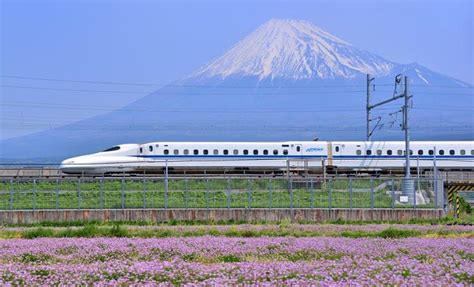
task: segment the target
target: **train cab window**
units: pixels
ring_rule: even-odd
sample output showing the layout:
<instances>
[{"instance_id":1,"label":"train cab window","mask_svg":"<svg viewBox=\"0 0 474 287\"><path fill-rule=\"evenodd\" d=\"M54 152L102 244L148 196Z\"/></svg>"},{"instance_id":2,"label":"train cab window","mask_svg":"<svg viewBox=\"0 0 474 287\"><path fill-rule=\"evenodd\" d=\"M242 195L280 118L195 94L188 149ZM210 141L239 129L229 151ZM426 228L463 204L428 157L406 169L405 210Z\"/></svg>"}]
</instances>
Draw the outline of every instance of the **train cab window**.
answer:
<instances>
[{"instance_id":1,"label":"train cab window","mask_svg":"<svg viewBox=\"0 0 474 287\"><path fill-rule=\"evenodd\" d=\"M200 150L197 149L193 150L193 154L196 155L200 154L199 153L199 151Z\"/></svg>"},{"instance_id":2,"label":"train cab window","mask_svg":"<svg viewBox=\"0 0 474 287\"><path fill-rule=\"evenodd\" d=\"M461 150L460 151L460 155L465 155L466 153L467 152L463 149Z\"/></svg>"},{"instance_id":3,"label":"train cab window","mask_svg":"<svg viewBox=\"0 0 474 287\"><path fill-rule=\"evenodd\" d=\"M139 153L143 153L143 148L141 147L140 146Z\"/></svg>"},{"instance_id":4,"label":"train cab window","mask_svg":"<svg viewBox=\"0 0 474 287\"><path fill-rule=\"evenodd\" d=\"M234 155L238 155L239 154L238 149L234 149L233 152Z\"/></svg>"},{"instance_id":5,"label":"train cab window","mask_svg":"<svg viewBox=\"0 0 474 287\"><path fill-rule=\"evenodd\" d=\"M442 150L439 150L439 155L444 155L444 150L440 149Z\"/></svg>"},{"instance_id":6,"label":"train cab window","mask_svg":"<svg viewBox=\"0 0 474 287\"><path fill-rule=\"evenodd\" d=\"M397 150L397 155L399 155L399 156L405 153L401 150Z\"/></svg>"},{"instance_id":7,"label":"train cab window","mask_svg":"<svg viewBox=\"0 0 474 287\"><path fill-rule=\"evenodd\" d=\"M248 155L249 151L246 149L244 149L243 152L244 155Z\"/></svg>"},{"instance_id":8,"label":"train cab window","mask_svg":"<svg viewBox=\"0 0 474 287\"><path fill-rule=\"evenodd\" d=\"M224 148L223 153L224 155L228 155L229 154L229 150L225 149Z\"/></svg>"},{"instance_id":9,"label":"train cab window","mask_svg":"<svg viewBox=\"0 0 474 287\"><path fill-rule=\"evenodd\" d=\"M169 153L169 151L170 150L166 149L162 152L166 155L170 154Z\"/></svg>"},{"instance_id":10,"label":"train cab window","mask_svg":"<svg viewBox=\"0 0 474 287\"><path fill-rule=\"evenodd\" d=\"M455 150L450 150L449 153L451 155L455 155Z\"/></svg>"},{"instance_id":11,"label":"train cab window","mask_svg":"<svg viewBox=\"0 0 474 287\"><path fill-rule=\"evenodd\" d=\"M218 153L219 153L217 149L214 149L213 152L214 155L218 155Z\"/></svg>"},{"instance_id":12,"label":"train cab window","mask_svg":"<svg viewBox=\"0 0 474 287\"><path fill-rule=\"evenodd\" d=\"M260 154L259 153L259 152L256 148L254 151L253 149L253 154L256 155Z\"/></svg>"},{"instance_id":13,"label":"train cab window","mask_svg":"<svg viewBox=\"0 0 474 287\"><path fill-rule=\"evenodd\" d=\"M149 146L149 151L152 152L153 152L153 146Z\"/></svg>"},{"instance_id":14,"label":"train cab window","mask_svg":"<svg viewBox=\"0 0 474 287\"><path fill-rule=\"evenodd\" d=\"M104 152L116 151L120 149L120 146L115 146L113 147L112 147L103 151Z\"/></svg>"},{"instance_id":15,"label":"train cab window","mask_svg":"<svg viewBox=\"0 0 474 287\"><path fill-rule=\"evenodd\" d=\"M428 153L430 155L434 155L434 150L429 150Z\"/></svg>"},{"instance_id":16,"label":"train cab window","mask_svg":"<svg viewBox=\"0 0 474 287\"><path fill-rule=\"evenodd\" d=\"M188 149L184 149L183 152L184 155L188 155L189 154L189 150Z\"/></svg>"},{"instance_id":17,"label":"train cab window","mask_svg":"<svg viewBox=\"0 0 474 287\"><path fill-rule=\"evenodd\" d=\"M296 149L297 152L300 152L301 150L301 146L297 146ZM336 148L338 148L337 146Z\"/></svg>"},{"instance_id":18,"label":"train cab window","mask_svg":"<svg viewBox=\"0 0 474 287\"><path fill-rule=\"evenodd\" d=\"M274 152L273 153L274 155L278 155L278 150L276 149L272 151Z\"/></svg>"},{"instance_id":19,"label":"train cab window","mask_svg":"<svg viewBox=\"0 0 474 287\"><path fill-rule=\"evenodd\" d=\"M377 155L382 155L382 150L377 150Z\"/></svg>"},{"instance_id":20,"label":"train cab window","mask_svg":"<svg viewBox=\"0 0 474 287\"><path fill-rule=\"evenodd\" d=\"M393 151L392 153L392 149L391 151L390 149L386 151L387 155L392 155Z\"/></svg>"},{"instance_id":21,"label":"train cab window","mask_svg":"<svg viewBox=\"0 0 474 287\"><path fill-rule=\"evenodd\" d=\"M204 155L208 155L209 151L206 149L204 149L203 152Z\"/></svg>"},{"instance_id":22,"label":"train cab window","mask_svg":"<svg viewBox=\"0 0 474 287\"><path fill-rule=\"evenodd\" d=\"M366 150L366 155L371 155L372 153L372 151L370 150Z\"/></svg>"},{"instance_id":23,"label":"train cab window","mask_svg":"<svg viewBox=\"0 0 474 287\"><path fill-rule=\"evenodd\" d=\"M339 152L340 150L339 146L336 146L335 149L336 152ZM298 151L299 151L299 150L298 149Z\"/></svg>"},{"instance_id":24,"label":"train cab window","mask_svg":"<svg viewBox=\"0 0 474 287\"><path fill-rule=\"evenodd\" d=\"M356 154L359 155L363 154L362 153L362 151L360 150L356 150Z\"/></svg>"},{"instance_id":25,"label":"train cab window","mask_svg":"<svg viewBox=\"0 0 474 287\"><path fill-rule=\"evenodd\" d=\"M268 150L266 149L262 151L264 152L263 153L264 155L268 155Z\"/></svg>"},{"instance_id":26,"label":"train cab window","mask_svg":"<svg viewBox=\"0 0 474 287\"><path fill-rule=\"evenodd\" d=\"M284 155L288 155L288 150L286 149L284 149L283 152Z\"/></svg>"},{"instance_id":27,"label":"train cab window","mask_svg":"<svg viewBox=\"0 0 474 287\"><path fill-rule=\"evenodd\" d=\"M418 150L418 155L423 155L423 150Z\"/></svg>"}]
</instances>

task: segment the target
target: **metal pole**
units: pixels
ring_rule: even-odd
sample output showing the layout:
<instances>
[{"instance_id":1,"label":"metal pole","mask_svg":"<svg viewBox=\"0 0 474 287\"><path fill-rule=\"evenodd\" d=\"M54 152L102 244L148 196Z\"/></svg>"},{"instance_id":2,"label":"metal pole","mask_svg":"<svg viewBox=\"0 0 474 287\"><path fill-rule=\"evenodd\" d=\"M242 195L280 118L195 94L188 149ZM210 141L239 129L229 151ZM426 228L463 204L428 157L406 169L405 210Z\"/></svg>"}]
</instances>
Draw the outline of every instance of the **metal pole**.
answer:
<instances>
[{"instance_id":1,"label":"metal pole","mask_svg":"<svg viewBox=\"0 0 474 287\"><path fill-rule=\"evenodd\" d=\"M403 124L405 135L405 146L406 162L405 179L410 179L410 148L409 127L409 112L408 114L409 106L409 97L410 99L409 90L409 83L408 78L406 75L404 78L405 83L404 90L404 108L403 106L404 114L404 119Z\"/></svg>"},{"instance_id":2,"label":"metal pole","mask_svg":"<svg viewBox=\"0 0 474 287\"><path fill-rule=\"evenodd\" d=\"M251 182L249 177L248 182L248 206L247 204L248 208L251 208Z\"/></svg>"},{"instance_id":3,"label":"metal pole","mask_svg":"<svg viewBox=\"0 0 474 287\"><path fill-rule=\"evenodd\" d=\"M273 191L272 184L272 178L269 178L269 207L271 210L272 206L272 189Z\"/></svg>"},{"instance_id":4,"label":"metal pole","mask_svg":"<svg viewBox=\"0 0 474 287\"><path fill-rule=\"evenodd\" d=\"M36 179L33 179L33 210L37 209L36 208Z\"/></svg>"},{"instance_id":5,"label":"metal pole","mask_svg":"<svg viewBox=\"0 0 474 287\"><path fill-rule=\"evenodd\" d=\"M328 198L329 204L329 209L332 209L332 181L333 180L329 179L328 186L329 193L328 197L330 198Z\"/></svg>"},{"instance_id":6,"label":"metal pole","mask_svg":"<svg viewBox=\"0 0 474 287\"><path fill-rule=\"evenodd\" d=\"M438 181L437 177L436 154L436 147L434 147L433 150L433 178L434 182L433 185L435 192L435 208L439 207L438 206Z\"/></svg>"},{"instance_id":7,"label":"metal pole","mask_svg":"<svg viewBox=\"0 0 474 287\"><path fill-rule=\"evenodd\" d=\"M146 183L145 173L144 171L142 183L143 185L143 209L146 209L146 192L147 188Z\"/></svg>"},{"instance_id":8,"label":"metal pole","mask_svg":"<svg viewBox=\"0 0 474 287\"><path fill-rule=\"evenodd\" d=\"M292 184L292 180L291 177L289 181L290 197L290 209L294 208L293 207L293 191Z\"/></svg>"},{"instance_id":9,"label":"metal pole","mask_svg":"<svg viewBox=\"0 0 474 287\"><path fill-rule=\"evenodd\" d=\"M395 198L394 185L394 181L392 177L391 182L391 200L392 198L391 207L394 208L395 206Z\"/></svg>"},{"instance_id":10,"label":"metal pole","mask_svg":"<svg viewBox=\"0 0 474 287\"><path fill-rule=\"evenodd\" d=\"M314 207L314 183L312 178L311 177L310 184L311 200L310 206L312 210Z\"/></svg>"},{"instance_id":11,"label":"metal pole","mask_svg":"<svg viewBox=\"0 0 474 287\"><path fill-rule=\"evenodd\" d=\"M230 176L228 176L227 179L227 208L230 209Z\"/></svg>"},{"instance_id":12,"label":"metal pole","mask_svg":"<svg viewBox=\"0 0 474 287\"><path fill-rule=\"evenodd\" d=\"M102 211L103 207L103 200L104 184L104 176L103 174L100 180L100 208Z\"/></svg>"},{"instance_id":13,"label":"metal pole","mask_svg":"<svg viewBox=\"0 0 474 287\"><path fill-rule=\"evenodd\" d=\"M419 156L417 156L417 189L419 190L421 189L420 182L420 173L419 160Z\"/></svg>"},{"instance_id":14,"label":"metal pole","mask_svg":"<svg viewBox=\"0 0 474 287\"><path fill-rule=\"evenodd\" d=\"M77 187L78 201L78 209L81 209L81 178L79 178L77 183Z\"/></svg>"},{"instance_id":15,"label":"metal pole","mask_svg":"<svg viewBox=\"0 0 474 287\"><path fill-rule=\"evenodd\" d=\"M371 209L375 208L374 207L374 193L373 178L370 179L371 196Z\"/></svg>"},{"instance_id":16,"label":"metal pole","mask_svg":"<svg viewBox=\"0 0 474 287\"><path fill-rule=\"evenodd\" d=\"M13 178L11 178L10 181L10 210L13 210Z\"/></svg>"},{"instance_id":17,"label":"metal pole","mask_svg":"<svg viewBox=\"0 0 474 287\"><path fill-rule=\"evenodd\" d=\"M350 201L350 209L354 208L353 207L353 195L352 182L352 178L350 178L349 181L349 185Z\"/></svg>"},{"instance_id":18,"label":"metal pole","mask_svg":"<svg viewBox=\"0 0 474 287\"><path fill-rule=\"evenodd\" d=\"M209 209L209 194L208 179L206 173L203 175L206 177L205 180L206 201L206 208Z\"/></svg>"},{"instance_id":19,"label":"metal pole","mask_svg":"<svg viewBox=\"0 0 474 287\"><path fill-rule=\"evenodd\" d=\"M166 159L165 162L165 178L164 182L165 186L164 195L164 208L166 209L168 206L168 187L169 189L168 182L168 159Z\"/></svg>"},{"instance_id":20,"label":"metal pole","mask_svg":"<svg viewBox=\"0 0 474 287\"><path fill-rule=\"evenodd\" d=\"M56 179L56 209L59 209L59 179Z\"/></svg>"},{"instance_id":21,"label":"metal pole","mask_svg":"<svg viewBox=\"0 0 474 287\"><path fill-rule=\"evenodd\" d=\"M189 196L188 183L188 179L189 178L185 177L185 208L188 209L189 205Z\"/></svg>"},{"instance_id":22,"label":"metal pole","mask_svg":"<svg viewBox=\"0 0 474 287\"><path fill-rule=\"evenodd\" d=\"M366 90L367 94L366 107L366 137L367 141L370 141L370 98L371 100L370 85L371 80L370 78L370 74L367 74Z\"/></svg>"},{"instance_id":23,"label":"metal pole","mask_svg":"<svg viewBox=\"0 0 474 287\"><path fill-rule=\"evenodd\" d=\"M124 209L125 207L125 201L124 194L125 196L124 192L125 194L124 187L124 178L122 174L121 185L121 208Z\"/></svg>"}]
</instances>

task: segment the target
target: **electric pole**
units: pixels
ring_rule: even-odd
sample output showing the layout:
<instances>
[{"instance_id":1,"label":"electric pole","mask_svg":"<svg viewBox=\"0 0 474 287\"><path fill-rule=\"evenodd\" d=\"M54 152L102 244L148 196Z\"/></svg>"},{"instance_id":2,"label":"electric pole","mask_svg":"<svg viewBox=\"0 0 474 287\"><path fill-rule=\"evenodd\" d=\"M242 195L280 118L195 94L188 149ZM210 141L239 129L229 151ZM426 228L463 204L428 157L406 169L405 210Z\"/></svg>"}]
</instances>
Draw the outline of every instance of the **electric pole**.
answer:
<instances>
[{"instance_id":1,"label":"electric pole","mask_svg":"<svg viewBox=\"0 0 474 287\"><path fill-rule=\"evenodd\" d=\"M404 130L405 134L405 160L406 162L405 167L406 165L405 172L405 179L410 179L410 150L409 127L409 101L411 97L409 94L409 85L408 78L406 75L404 78L404 95L403 118L403 122L402 129Z\"/></svg>"},{"instance_id":2,"label":"electric pole","mask_svg":"<svg viewBox=\"0 0 474 287\"><path fill-rule=\"evenodd\" d=\"M371 92L370 86L371 82L376 78L370 78L370 74L367 74L367 92L366 111L366 125L367 129L366 134L366 140L369 141L370 141L371 137L370 124L371 119L370 118L370 114L371 106L370 108Z\"/></svg>"}]
</instances>

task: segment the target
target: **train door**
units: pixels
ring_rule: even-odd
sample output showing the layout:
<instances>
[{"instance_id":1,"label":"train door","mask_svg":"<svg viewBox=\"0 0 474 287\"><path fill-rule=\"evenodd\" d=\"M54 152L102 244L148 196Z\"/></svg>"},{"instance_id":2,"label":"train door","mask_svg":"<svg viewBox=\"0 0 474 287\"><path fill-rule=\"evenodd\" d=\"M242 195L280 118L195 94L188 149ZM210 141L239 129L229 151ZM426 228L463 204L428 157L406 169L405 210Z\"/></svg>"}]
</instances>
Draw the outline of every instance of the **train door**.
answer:
<instances>
[{"instance_id":1,"label":"train door","mask_svg":"<svg viewBox=\"0 0 474 287\"><path fill-rule=\"evenodd\" d=\"M298 168L302 168L306 165L304 163L303 152L303 148L301 144L295 144L295 155L296 155L295 159L295 163Z\"/></svg>"},{"instance_id":2,"label":"train door","mask_svg":"<svg viewBox=\"0 0 474 287\"><path fill-rule=\"evenodd\" d=\"M340 165L342 162L342 155L343 145L335 143L335 144L332 145L333 150L332 154L333 158L333 165L336 166Z\"/></svg>"}]
</instances>

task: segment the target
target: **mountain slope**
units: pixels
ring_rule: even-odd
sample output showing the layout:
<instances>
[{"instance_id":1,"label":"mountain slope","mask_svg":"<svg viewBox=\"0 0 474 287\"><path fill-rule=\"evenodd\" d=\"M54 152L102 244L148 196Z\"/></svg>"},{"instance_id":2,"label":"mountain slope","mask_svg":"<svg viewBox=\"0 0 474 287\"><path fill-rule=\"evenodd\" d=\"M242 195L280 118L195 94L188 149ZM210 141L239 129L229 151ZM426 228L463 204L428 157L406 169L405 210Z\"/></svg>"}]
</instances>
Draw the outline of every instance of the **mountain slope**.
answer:
<instances>
[{"instance_id":1,"label":"mountain slope","mask_svg":"<svg viewBox=\"0 0 474 287\"><path fill-rule=\"evenodd\" d=\"M119 143L167 140L191 140L195 141L214 140L308 140L317 136L323 140L363 140L365 136L365 78L367 72L376 77L373 101L393 96L393 77L400 73L410 76L411 90L414 95L414 108L411 117L412 139L473 139L472 87L457 80L432 71L416 63L405 65L392 62L374 54L359 49L305 21L291 20L272 20L264 24L225 53L174 84L158 90L121 109L76 123L27 136L6 140L0 143L0 158L19 161L46 161L53 162L69 156L93 152ZM376 139L400 139L404 136L399 130L399 116L390 113L397 111L402 103L395 103L374 112L374 116L382 116L383 129L376 132Z\"/></svg>"}]
</instances>

